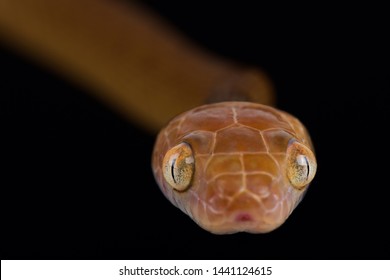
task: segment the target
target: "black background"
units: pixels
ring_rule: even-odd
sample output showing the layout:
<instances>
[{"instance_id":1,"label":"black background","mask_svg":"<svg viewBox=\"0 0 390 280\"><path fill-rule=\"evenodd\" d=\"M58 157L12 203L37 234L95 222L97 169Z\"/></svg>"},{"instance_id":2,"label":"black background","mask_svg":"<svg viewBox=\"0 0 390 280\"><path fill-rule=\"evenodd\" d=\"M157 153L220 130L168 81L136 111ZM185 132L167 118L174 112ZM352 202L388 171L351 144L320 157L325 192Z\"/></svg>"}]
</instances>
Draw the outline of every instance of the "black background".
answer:
<instances>
[{"instance_id":1,"label":"black background","mask_svg":"<svg viewBox=\"0 0 390 280\"><path fill-rule=\"evenodd\" d=\"M1 257L19 259L239 259L388 259L390 254L389 229L389 136L389 54L387 22L383 7L373 6L281 6L271 8L261 4L227 3L202 4L197 1L169 2L147 1L148 5L193 41L220 55L264 69L271 77L276 87L279 107L299 117L311 133L317 153L318 173L303 201L283 226L270 234L254 235L245 233L221 236L211 234L201 229L165 199L154 181L150 166L150 158L155 136L148 133L135 123L131 123L94 98L89 89L83 88L6 46L1 44L0 58L1 186L2 224Z\"/></svg>"}]
</instances>

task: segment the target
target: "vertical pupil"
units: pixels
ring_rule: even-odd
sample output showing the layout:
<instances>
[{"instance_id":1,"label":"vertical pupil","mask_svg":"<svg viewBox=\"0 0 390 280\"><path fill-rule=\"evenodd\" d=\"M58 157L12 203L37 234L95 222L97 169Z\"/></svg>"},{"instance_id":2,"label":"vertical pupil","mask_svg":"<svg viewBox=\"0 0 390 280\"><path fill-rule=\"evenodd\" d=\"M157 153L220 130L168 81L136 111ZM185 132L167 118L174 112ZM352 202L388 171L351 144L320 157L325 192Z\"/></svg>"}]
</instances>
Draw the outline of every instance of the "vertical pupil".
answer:
<instances>
[{"instance_id":1,"label":"vertical pupil","mask_svg":"<svg viewBox=\"0 0 390 280\"><path fill-rule=\"evenodd\" d=\"M304 156L304 157L306 164L307 168L307 172L306 176L308 179L310 171L310 166L306 156Z\"/></svg>"},{"instance_id":2,"label":"vertical pupil","mask_svg":"<svg viewBox=\"0 0 390 280\"><path fill-rule=\"evenodd\" d=\"M174 182L175 183L177 183L175 179L174 168L176 160L176 158L174 158L171 165L171 175Z\"/></svg>"}]
</instances>

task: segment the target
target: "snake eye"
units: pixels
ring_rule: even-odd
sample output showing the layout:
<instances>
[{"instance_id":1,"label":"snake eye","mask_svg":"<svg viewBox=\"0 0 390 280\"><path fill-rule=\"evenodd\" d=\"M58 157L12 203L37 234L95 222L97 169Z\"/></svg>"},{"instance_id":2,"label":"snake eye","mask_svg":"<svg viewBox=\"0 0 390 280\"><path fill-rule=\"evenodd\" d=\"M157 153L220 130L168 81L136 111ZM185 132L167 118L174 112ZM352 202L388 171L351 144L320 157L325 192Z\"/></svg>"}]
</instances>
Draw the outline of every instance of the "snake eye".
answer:
<instances>
[{"instance_id":1,"label":"snake eye","mask_svg":"<svg viewBox=\"0 0 390 280\"><path fill-rule=\"evenodd\" d=\"M296 141L294 141L288 146L287 153L287 176L294 188L301 190L311 182L315 175L317 166L315 157L313 153L310 149Z\"/></svg>"},{"instance_id":2,"label":"snake eye","mask_svg":"<svg viewBox=\"0 0 390 280\"><path fill-rule=\"evenodd\" d=\"M190 185L194 172L194 159L191 147L185 143L181 143L170 149L165 155L163 161L163 175L167 183L174 189L178 191L183 191L187 189Z\"/></svg>"}]
</instances>

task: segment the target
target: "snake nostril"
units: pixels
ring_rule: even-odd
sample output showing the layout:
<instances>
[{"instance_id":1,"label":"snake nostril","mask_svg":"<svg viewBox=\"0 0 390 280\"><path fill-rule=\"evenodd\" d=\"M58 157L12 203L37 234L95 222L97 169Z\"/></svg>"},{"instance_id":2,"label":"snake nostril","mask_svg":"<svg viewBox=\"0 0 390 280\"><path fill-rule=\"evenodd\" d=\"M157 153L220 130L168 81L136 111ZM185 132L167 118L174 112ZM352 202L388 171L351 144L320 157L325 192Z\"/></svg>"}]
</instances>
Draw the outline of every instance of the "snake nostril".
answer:
<instances>
[{"instance_id":1,"label":"snake nostril","mask_svg":"<svg viewBox=\"0 0 390 280\"><path fill-rule=\"evenodd\" d=\"M238 222L246 222L253 221L253 219L251 215L247 213L241 213L237 215L236 214L235 220Z\"/></svg>"}]
</instances>

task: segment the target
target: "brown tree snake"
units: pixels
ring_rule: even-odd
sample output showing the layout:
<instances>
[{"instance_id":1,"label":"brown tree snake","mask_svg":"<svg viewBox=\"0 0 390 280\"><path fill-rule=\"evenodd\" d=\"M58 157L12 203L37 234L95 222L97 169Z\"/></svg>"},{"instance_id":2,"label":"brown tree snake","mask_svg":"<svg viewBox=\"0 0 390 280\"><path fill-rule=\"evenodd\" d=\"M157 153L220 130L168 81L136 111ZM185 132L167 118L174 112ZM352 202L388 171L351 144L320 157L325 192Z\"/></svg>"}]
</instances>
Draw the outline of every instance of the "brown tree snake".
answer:
<instances>
[{"instance_id":1,"label":"brown tree snake","mask_svg":"<svg viewBox=\"0 0 390 280\"><path fill-rule=\"evenodd\" d=\"M274 97L271 84L266 75L259 70L237 64L201 49L179 35L156 16L131 2L80 0L27 0L23 1L5 0L0 2L0 35L4 41L35 57L69 77L91 88L96 95L129 118L136 121L152 131L162 128L158 135L152 157L153 172L157 182L165 196L203 228L213 233L222 234L244 231L254 233L270 232L283 224L301 200L316 172L316 161L309 135L302 123L292 115L272 107Z\"/></svg>"}]
</instances>

